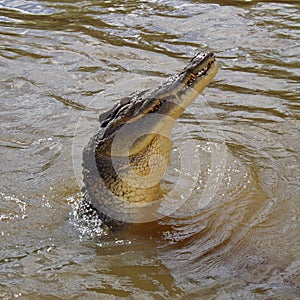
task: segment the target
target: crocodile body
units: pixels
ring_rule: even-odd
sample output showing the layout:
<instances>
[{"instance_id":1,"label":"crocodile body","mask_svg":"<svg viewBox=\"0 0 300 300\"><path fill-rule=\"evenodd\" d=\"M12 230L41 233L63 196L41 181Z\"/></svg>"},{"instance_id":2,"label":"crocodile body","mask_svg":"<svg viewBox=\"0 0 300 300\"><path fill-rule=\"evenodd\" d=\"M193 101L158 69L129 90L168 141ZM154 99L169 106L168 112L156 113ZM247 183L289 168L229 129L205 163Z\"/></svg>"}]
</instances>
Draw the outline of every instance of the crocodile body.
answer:
<instances>
[{"instance_id":1,"label":"crocodile body","mask_svg":"<svg viewBox=\"0 0 300 300\"><path fill-rule=\"evenodd\" d=\"M160 182L169 163L172 146L171 133L174 123L188 105L192 103L195 99L214 77L218 68L214 54L197 54L184 69L183 71L176 75L171 77L159 87L138 93L123 99L110 110L99 117L100 123L100 128L90 140L83 152L84 198L83 207L92 214L97 215L106 227L115 227L127 222L142 222L140 207L146 207L142 214L155 204L163 195L160 186Z\"/></svg>"}]
</instances>

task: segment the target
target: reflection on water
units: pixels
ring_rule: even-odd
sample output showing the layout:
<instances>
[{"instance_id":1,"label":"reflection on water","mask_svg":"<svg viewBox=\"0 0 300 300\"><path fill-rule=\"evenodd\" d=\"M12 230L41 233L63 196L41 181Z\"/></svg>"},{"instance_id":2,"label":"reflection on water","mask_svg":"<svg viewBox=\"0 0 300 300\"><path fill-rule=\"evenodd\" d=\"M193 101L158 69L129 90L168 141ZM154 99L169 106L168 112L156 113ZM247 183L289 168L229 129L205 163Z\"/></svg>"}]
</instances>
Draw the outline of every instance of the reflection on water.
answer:
<instances>
[{"instance_id":1,"label":"reflection on water","mask_svg":"<svg viewBox=\"0 0 300 300\"><path fill-rule=\"evenodd\" d=\"M0 143L1 187L0 232L1 238L0 295L2 299L23 298L70 298L74 299L106 297L110 299L143 297L153 299L295 299L300 297L299 192L299 41L298 26L299 6L292 1L127 1L10 1L0 3L1 59L0 63L1 105L1 136ZM174 183L182 168L176 159L181 145L193 139L200 158L197 179L187 177L187 185L181 187L184 193L193 184L188 201L169 217L156 222L139 224L103 238L82 238L70 221L71 203L80 196L81 149L97 127L97 116L134 90L154 86L182 68L197 50L215 52L222 66L215 80L179 120L174 132L174 161L166 176L166 185ZM226 149L226 165L220 160L217 149ZM201 201L207 201L208 205L199 207Z\"/></svg>"}]
</instances>

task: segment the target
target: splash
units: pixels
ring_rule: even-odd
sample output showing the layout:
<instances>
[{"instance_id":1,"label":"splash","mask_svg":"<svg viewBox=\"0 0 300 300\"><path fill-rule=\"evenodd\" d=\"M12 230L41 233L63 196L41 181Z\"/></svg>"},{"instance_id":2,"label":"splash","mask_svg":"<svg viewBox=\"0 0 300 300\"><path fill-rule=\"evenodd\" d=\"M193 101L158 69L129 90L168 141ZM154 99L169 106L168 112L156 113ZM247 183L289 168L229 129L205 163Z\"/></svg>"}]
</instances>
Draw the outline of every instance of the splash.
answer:
<instances>
[{"instance_id":1,"label":"splash","mask_svg":"<svg viewBox=\"0 0 300 300\"><path fill-rule=\"evenodd\" d=\"M72 206L72 209L69 216L71 224L79 231L80 237L82 239L92 239L96 237L102 237L108 235L108 227L104 225L97 212L90 202L85 199L81 193L75 196L71 196L67 198L68 203Z\"/></svg>"}]
</instances>

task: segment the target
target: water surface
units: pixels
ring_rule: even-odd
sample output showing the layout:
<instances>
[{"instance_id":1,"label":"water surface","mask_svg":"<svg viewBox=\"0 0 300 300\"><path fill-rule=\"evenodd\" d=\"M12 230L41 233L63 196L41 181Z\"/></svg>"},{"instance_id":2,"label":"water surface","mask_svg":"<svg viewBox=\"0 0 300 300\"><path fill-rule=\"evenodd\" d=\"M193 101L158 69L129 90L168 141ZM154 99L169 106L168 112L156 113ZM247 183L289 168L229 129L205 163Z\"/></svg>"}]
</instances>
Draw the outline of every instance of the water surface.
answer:
<instances>
[{"instance_id":1,"label":"water surface","mask_svg":"<svg viewBox=\"0 0 300 300\"><path fill-rule=\"evenodd\" d=\"M0 233L1 237L0 294L1 299L294 299L300 298L299 165L299 66L299 5L293 1L165 1L15 1L1 1L0 29L1 37L0 55L1 115L0 160L1 172L0 201ZM184 176L186 184L181 186L182 194L189 193L188 200L168 218L147 224L136 225L133 229L102 238L78 230L72 221L72 204L80 197L82 148L97 127L99 114L133 91L154 86L181 69L197 51L216 53L221 67L214 81L178 121L173 133L174 149L172 155L174 160L165 179L171 184L184 172L180 157L196 155L196 177L188 171ZM195 145L189 152L180 152L182 145Z\"/></svg>"}]
</instances>

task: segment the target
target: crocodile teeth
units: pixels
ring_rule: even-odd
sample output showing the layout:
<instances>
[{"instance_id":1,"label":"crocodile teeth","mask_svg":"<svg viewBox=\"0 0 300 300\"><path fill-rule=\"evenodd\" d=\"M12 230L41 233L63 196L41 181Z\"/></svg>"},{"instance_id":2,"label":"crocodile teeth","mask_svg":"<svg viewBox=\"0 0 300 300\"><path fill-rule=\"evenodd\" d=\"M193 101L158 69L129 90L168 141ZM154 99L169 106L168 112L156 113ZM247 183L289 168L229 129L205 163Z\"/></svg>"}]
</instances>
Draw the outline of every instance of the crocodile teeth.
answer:
<instances>
[{"instance_id":1,"label":"crocodile teeth","mask_svg":"<svg viewBox=\"0 0 300 300\"><path fill-rule=\"evenodd\" d=\"M211 64L208 64L206 68L199 71L196 76L199 77L206 74L206 73L209 69Z\"/></svg>"},{"instance_id":2,"label":"crocodile teeth","mask_svg":"<svg viewBox=\"0 0 300 300\"><path fill-rule=\"evenodd\" d=\"M197 77L199 77L203 75L204 73L205 75L205 70L202 70L197 73Z\"/></svg>"},{"instance_id":3,"label":"crocodile teeth","mask_svg":"<svg viewBox=\"0 0 300 300\"><path fill-rule=\"evenodd\" d=\"M190 86L193 84L194 80L195 79L190 79L189 81L188 79L187 85Z\"/></svg>"}]
</instances>

